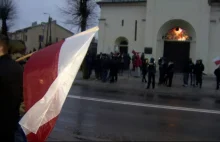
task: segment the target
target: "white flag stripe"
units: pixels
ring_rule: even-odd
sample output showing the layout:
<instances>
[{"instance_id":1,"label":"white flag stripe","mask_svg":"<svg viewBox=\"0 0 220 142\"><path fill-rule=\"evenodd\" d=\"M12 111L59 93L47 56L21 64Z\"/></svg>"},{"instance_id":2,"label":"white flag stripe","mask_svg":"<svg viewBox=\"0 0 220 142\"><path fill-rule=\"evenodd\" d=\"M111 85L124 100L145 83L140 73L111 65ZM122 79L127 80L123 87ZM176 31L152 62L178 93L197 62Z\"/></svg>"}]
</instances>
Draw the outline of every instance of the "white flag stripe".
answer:
<instances>
[{"instance_id":1,"label":"white flag stripe","mask_svg":"<svg viewBox=\"0 0 220 142\"><path fill-rule=\"evenodd\" d=\"M98 28L97 27L87 31L74 36L69 38L65 40L60 51L58 66L58 75L57 77L52 84L43 98L34 105L25 115L20 122L21 127L22 127L26 134L26 135L32 132L36 134L38 130L40 127L59 115L65 100L70 89L73 81L74 80L82 62L85 56L91 42L95 34L98 30Z\"/></svg>"}]
</instances>

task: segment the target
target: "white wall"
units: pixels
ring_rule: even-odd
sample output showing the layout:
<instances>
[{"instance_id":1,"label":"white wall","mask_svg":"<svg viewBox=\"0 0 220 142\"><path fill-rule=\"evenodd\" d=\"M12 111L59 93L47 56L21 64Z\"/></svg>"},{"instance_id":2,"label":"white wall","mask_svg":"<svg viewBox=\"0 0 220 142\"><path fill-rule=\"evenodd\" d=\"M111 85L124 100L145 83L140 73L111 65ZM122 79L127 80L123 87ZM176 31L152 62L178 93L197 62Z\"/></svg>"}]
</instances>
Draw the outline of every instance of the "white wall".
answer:
<instances>
[{"instance_id":1,"label":"white wall","mask_svg":"<svg viewBox=\"0 0 220 142\"><path fill-rule=\"evenodd\" d=\"M114 51L115 42L118 37L123 37L127 38L129 43L128 48L130 54L133 49L137 51L142 52L144 51L144 40L145 40L144 36L145 22L141 19L145 19L146 15L145 14L145 3L139 4L121 4L118 3L114 4L107 4L101 5L101 18L99 19L106 19L105 21L101 20L99 23L99 28L100 28L99 32L98 49L98 53L102 52L109 53L113 51ZM136 42L134 39L135 35L135 20L137 20L137 38ZM120 25L122 20L124 20L124 26Z\"/></svg>"},{"instance_id":2,"label":"white wall","mask_svg":"<svg viewBox=\"0 0 220 142\"><path fill-rule=\"evenodd\" d=\"M212 61L214 57L220 56L220 41L219 37L220 29L220 11L220 7L217 11L212 8L212 12L207 0L148 0L147 3L141 5L137 4L105 4L101 6L101 19L107 19L104 21L100 21L99 26L100 26L98 46L98 52L109 52L114 51L115 40L120 36L128 38L129 44L129 53L134 49L140 52L144 52L144 47L153 47L153 52L152 56L157 58L163 55L163 41L158 35L159 31L164 24L168 22L176 19L185 21L192 28L185 27L189 30L189 34L193 37L193 41L191 42L190 57L194 59L202 59L205 66L205 73L212 74L215 67ZM134 41L135 20L138 20L138 34L137 41ZM217 23L210 23L210 14L212 19L217 19ZM121 26L121 22L124 18L124 27ZM142 21L142 19L146 19L146 21Z\"/></svg>"},{"instance_id":3,"label":"white wall","mask_svg":"<svg viewBox=\"0 0 220 142\"><path fill-rule=\"evenodd\" d=\"M220 8L212 8L211 16L211 20L215 20L216 22L216 23L214 22L210 23L210 27L209 38L210 42L209 40L209 63L208 61L209 72L210 74L214 74L213 73L216 68L216 66L213 62L213 59L219 56L220 56L220 35L219 37L220 33L220 18L219 20L220 16Z\"/></svg>"}]
</instances>

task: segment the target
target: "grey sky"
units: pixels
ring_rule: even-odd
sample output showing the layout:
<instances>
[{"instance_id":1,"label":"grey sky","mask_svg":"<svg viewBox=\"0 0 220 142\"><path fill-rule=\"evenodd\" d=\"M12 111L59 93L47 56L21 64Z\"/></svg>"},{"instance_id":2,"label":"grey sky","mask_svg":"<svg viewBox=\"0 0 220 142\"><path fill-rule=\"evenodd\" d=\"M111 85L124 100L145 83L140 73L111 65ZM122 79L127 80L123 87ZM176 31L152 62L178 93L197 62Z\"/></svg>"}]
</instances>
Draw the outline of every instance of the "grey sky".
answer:
<instances>
[{"instance_id":1,"label":"grey sky","mask_svg":"<svg viewBox=\"0 0 220 142\"><path fill-rule=\"evenodd\" d=\"M52 18L57 20L58 24L62 25L63 26L68 29L70 29L71 28L62 22L65 21L65 20L60 12L58 7L62 7L65 6L65 0L16 0L17 5L18 5L17 9L18 13L14 26L12 27L10 31L18 30L19 29L29 26L31 26L31 23L35 21L40 22L44 22L48 20L48 15L44 15L45 12L50 14ZM76 32L76 29L72 29L73 32Z\"/></svg>"}]
</instances>

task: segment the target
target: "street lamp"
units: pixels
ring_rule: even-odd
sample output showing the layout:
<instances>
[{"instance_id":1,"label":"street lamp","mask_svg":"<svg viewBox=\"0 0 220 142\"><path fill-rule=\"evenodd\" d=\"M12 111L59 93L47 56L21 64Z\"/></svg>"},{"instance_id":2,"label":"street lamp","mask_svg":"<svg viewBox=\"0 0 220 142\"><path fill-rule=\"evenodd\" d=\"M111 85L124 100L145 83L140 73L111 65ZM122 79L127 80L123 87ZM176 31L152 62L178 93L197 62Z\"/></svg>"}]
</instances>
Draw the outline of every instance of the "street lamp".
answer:
<instances>
[{"instance_id":1,"label":"street lamp","mask_svg":"<svg viewBox=\"0 0 220 142\"><path fill-rule=\"evenodd\" d=\"M44 13L45 15L49 15L48 22L47 31L46 44L47 46L48 44L51 45L52 43L52 36L51 23L51 19L52 19L49 13ZM50 30L49 43L48 42L48 38L49 28Z\"/></svg>"},{"instance_id":2,"label":"street lamp","mask_svg":"<svg viewBox=\"0 0 220 142\"><path fill-rule=\"evenodd\" d=\"M39 49L41 49L43 45L44 41L44 33L46 24L45 23L41 23L42 29L42 36L39 37L39 42L40 46L39 44Z\"/></svg>"}]
</instances>

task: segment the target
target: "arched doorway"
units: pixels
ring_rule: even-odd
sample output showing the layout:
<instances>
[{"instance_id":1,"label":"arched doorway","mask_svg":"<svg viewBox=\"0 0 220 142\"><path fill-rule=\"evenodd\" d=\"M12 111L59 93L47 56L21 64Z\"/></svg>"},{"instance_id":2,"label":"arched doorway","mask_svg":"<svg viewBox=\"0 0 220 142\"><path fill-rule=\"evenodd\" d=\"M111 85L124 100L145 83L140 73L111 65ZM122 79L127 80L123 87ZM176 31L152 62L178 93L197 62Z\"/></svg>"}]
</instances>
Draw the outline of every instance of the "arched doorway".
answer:
<instances>
[{"instance_id":1,"label":"arched doorway","mask_svg":"<svg viewBox=\"0 0 220 142\"><path fill-rule=\"evenodd\" d=\"M183 20L172 20L167 22L163 25L159 31L158 35L157 50L157 57L164 57L169 61L173 61L175 64L175 71L178 72L182 72L185 62L190 58L196 59L195 58L196 53L195 38L195 31L193 27L187 22Z\"/></svg>"},{"instance_id":2,"label":"arched doorway","mask_svg":"<svg viewBox=\"0 0 220 142\"><path fill-rule=\"evenodd\" d=\"M164 57L169 61L171 61L175 63L175 71L180 72L182 72L184 67L185 62L190 58L190 40L191 38L185 30L180 27L175 27L168 31L168 33L163 37L164 39L164 50L163 57Z\"/></svg>"},{"instance_id":3,"label":"arched doorway","mask_svg":"<svg viewBox=\"0 0 220 142\"><path fill-rule=\"evenodd\" d=\"M127 54L128 52L128 42L127 38L123 37L120 37L116 39L115 43L115 47L118 47L119 52L122 54Z\"/></svg>"}]
</instances>

